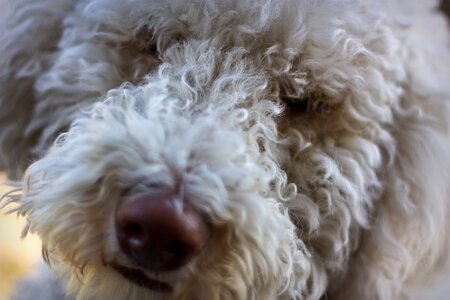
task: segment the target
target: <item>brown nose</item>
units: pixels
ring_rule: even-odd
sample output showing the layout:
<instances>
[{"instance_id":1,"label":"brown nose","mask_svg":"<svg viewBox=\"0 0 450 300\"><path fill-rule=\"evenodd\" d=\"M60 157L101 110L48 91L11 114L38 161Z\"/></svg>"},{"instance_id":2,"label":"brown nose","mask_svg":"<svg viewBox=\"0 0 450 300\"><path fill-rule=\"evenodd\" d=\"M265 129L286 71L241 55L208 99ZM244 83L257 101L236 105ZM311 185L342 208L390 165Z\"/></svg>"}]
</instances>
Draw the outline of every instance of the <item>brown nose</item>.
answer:
<instances>
[{"instance_id":1,"label":"brown nose","mask_svg":"<svg viewBox=\"0 0 450 300\"><path fill-rule=\"evenodd\" d=\"M139 196L124 202L116 210L116 226L118 241L121 248L128 257L140 265L154 271L169 271L178 269L183 266L202 251L205 246L208 236L207 227L201 215L186 204L181 207L176 206L176 200L170 197Z\"/></svg>"}]
</instances>

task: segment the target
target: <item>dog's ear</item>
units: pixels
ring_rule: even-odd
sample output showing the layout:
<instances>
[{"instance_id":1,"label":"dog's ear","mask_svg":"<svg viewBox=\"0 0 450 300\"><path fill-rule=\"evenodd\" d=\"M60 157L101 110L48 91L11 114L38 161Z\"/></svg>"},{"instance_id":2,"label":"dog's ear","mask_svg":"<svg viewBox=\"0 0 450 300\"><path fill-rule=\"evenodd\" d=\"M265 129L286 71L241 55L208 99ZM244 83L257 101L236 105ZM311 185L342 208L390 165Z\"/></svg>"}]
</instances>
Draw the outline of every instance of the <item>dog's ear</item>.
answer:
<instances>
[{"instance_id":1,"label":"dog's ear","mask_svg":"<svg viewBox=\"0 0 450 300\"><path fill-rule=\"evenodd\" d=\"M66 13L72 9L73 1L67 0L46 0L40 1L20 0L8 2L11 7L2 13L0 36L0 170L6 170L10 176L15 178L20 177L24 169L30 160L29 150L34 141L35 137L31 136L25 137L24 134L26 126L30 122L35 103L34 96L34 86L36 78L48 68L51 59L51 55L55 50L62 31L62 20Z\"/></svg>"}]
</instances>

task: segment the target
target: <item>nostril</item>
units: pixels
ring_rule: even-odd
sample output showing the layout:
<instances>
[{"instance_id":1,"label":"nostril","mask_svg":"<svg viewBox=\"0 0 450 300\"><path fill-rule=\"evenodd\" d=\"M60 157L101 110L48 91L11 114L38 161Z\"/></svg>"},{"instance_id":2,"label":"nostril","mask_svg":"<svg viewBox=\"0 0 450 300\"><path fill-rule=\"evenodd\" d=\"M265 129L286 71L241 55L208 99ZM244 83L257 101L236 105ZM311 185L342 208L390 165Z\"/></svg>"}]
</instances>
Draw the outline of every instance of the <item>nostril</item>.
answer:
<instances>
[{"instance_id":1,"label":"nostril","mask_svg":"<svg viewBox=\"0 0 450 300\"><path fill-rule=\"evenodd\" d=\"M129 243L136 247L142 246L145 242L146 237L144 228L139 224L134 222L130 222L123 226L123 230L125 235L127 238Z\"/></svg>"},{"instance_id":2,"label":"nostril","mask_svg":"<svg viewBox=\"0 0 450 300\"><path fill-rule=\"evenodd\" d=\"M161 256L163 260L169 262L169 261L173 261L182 258L186 258L189 254L186 244L181 241L177 240L173 240L175 241L169 241L165 246L162 251Z\"/></svg>"}]
</instances>

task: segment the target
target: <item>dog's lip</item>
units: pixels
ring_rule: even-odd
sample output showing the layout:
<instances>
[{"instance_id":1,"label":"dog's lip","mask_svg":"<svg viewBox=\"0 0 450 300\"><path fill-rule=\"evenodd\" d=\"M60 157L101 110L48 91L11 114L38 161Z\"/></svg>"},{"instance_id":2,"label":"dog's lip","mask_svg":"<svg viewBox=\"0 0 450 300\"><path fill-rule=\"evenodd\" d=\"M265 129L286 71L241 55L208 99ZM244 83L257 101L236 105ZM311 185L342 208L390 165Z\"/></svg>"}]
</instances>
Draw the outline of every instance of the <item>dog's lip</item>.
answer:
<instances>
[{"instance_id":1,"label":"dog's lip","mask_svg":"<svg viewBox=\"0 0 450 300\"><path fill-rule=\"evenodd\" d=\"M118 273L126 279L138 285L155 291L168 293L172 291L172 286L164 282L159 281L155 279L151 278L144 274L144 272L134 269L126 267L116 264L112 264L111 267Z\"/></svg>"}]
</instances>

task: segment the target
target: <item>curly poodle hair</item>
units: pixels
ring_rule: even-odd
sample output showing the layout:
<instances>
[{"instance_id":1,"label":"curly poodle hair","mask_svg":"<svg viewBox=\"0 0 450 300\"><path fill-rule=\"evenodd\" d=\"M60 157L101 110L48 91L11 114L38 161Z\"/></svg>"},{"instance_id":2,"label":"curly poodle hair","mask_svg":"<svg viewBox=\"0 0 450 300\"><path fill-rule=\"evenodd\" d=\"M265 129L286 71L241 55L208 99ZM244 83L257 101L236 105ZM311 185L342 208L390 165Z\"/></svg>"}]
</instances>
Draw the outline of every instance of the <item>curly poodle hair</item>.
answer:
<instances>
[{"instance_id":1,"label":"curly poodle hair","mask_svg":"<svg viewBox=\"0 0 450 300\"><path fill-rule=\"evenodd\" d=\"M0 36L0 167L13 178L23 178L16 191L3 196L4 205L17 203L13 210L29 220L24 232L37 233L43 241L45 259L61 282L68 298L87 299L396 299L406 296L408 289L443 266L449 253L450 155L450 55L448 26L435 1L343 0L195 0L18 0L12 13L2 22ZM117 209L136 200L136 194L151 198L161 194L175 196L174 205L184 214L197 220L205 234L201 250L171 269L162 271L126 251L118 236ZM61 286L44 270L41 274L18 289L17 299L49 299Z\"/></svg>"}]
</instances>

